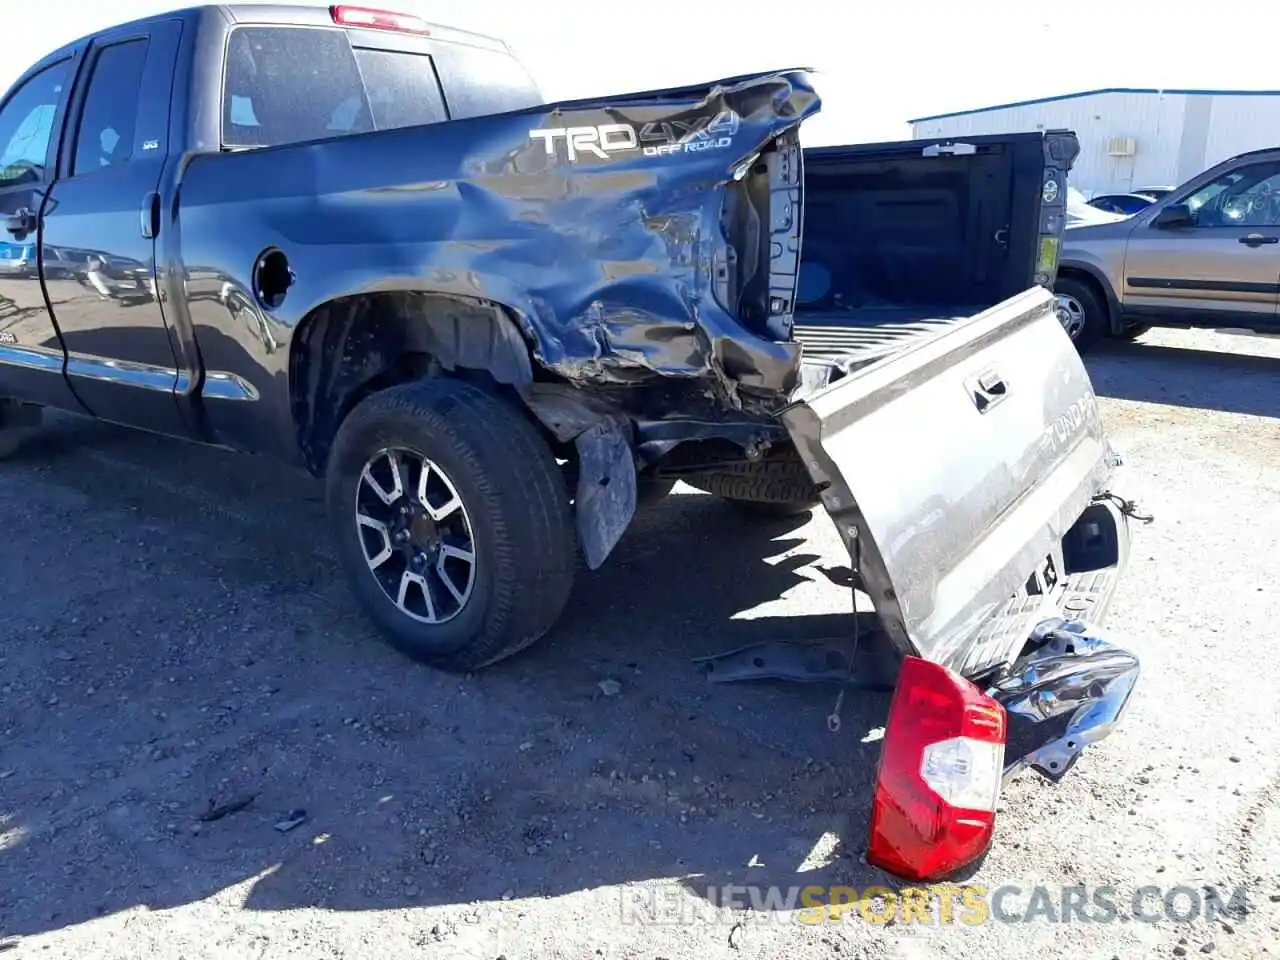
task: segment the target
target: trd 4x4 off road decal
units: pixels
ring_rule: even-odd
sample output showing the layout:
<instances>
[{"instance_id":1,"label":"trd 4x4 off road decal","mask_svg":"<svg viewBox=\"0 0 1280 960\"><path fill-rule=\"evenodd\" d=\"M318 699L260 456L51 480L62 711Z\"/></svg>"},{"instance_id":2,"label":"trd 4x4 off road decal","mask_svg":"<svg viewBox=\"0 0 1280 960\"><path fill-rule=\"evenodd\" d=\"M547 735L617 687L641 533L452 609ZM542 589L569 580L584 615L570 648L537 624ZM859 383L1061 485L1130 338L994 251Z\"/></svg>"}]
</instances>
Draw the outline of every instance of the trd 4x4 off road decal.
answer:
<instances>
[{"instance_id":1,"label":"trd 4x4 off road decal","mask_svg":"<svg viewBox=\"0 0 1280 960\"><path fill-rule=\"evenodd\" d=\"M673 120L650 122L638 126L626 123L535 129L529 131L530 139L542 141L548 156L556 156L562 143L565 156L571 162L577 162L584 154L607 160L621 153L640 150L646 156L661 156L721 149L730 145L740 123L738 115L731 111L724 111L716 115L687 121Z\"/></svg>"}]
</instances>

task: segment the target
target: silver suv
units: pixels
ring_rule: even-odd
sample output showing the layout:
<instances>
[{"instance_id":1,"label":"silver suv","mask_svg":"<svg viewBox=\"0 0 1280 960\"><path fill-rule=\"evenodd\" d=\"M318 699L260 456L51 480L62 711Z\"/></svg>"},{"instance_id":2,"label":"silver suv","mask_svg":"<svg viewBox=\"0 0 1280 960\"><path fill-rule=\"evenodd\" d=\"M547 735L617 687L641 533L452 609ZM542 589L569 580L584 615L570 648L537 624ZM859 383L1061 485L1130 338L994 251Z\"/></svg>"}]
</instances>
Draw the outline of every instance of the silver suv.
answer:
<instances>
[{"instance_id":1,"label":"silver suv","mask_svg":"<svg viewBox=\"0 0 1280 960\"><path fill-rule=\"evenodd\" d=\"M1269 148L1232 157L1196 177L1137 214L1110 222L1069 227L1064 233L1062 254L1054 291L1058 295L1060 318L1079 349L1086 349L1107 336L1132 340L1154 325L1241 328L1262 332L1280 332L1280 148Z\"/></svg>"}]
</instances>

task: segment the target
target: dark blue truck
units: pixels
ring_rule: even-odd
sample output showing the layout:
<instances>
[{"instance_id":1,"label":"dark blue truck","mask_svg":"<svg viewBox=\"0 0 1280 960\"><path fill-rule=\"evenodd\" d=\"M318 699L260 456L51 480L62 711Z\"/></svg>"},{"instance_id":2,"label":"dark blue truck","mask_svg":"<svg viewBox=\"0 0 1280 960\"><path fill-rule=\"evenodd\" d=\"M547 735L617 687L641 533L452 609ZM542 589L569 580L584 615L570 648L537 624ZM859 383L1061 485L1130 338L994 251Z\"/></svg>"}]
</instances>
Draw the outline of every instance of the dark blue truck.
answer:
<instances>
[{"instance_id":1,"label":"dark blue truck","mask_svg":"<svg viewBox=\"0 0 1280 960\"><path fill-rule=\"evenodd\" d=\"M852 555L855 584L874 601L897 686L886 731L872 825L871 860L905 876L944 876L987 849L1001 781L1027 764L1055 778L1116 721L1137 676L1137 661L1096 631L1127 555L1127 504L1108 489L1116 459L1106 440L1088 376L1057 318L1051 289L1075 139L1070 133L801 150L798 128L821 107L806 70L764 72L696 86L548 104L504 42L361 6L227 5L181 10L101 31L43 57L0 100L0 210L16 266L0 273L0 453L11 455L49 407L214 446L284 458L325 479L333 533L355 594L383 634L403 652L441 669L474 670L516 653L548 632L566 605L579 561L599 567L641 507L683 479L757 514L826 508ZM714 663L721 676L789 675L787 653L772 649Z\"/></svg>"}]
</instances>

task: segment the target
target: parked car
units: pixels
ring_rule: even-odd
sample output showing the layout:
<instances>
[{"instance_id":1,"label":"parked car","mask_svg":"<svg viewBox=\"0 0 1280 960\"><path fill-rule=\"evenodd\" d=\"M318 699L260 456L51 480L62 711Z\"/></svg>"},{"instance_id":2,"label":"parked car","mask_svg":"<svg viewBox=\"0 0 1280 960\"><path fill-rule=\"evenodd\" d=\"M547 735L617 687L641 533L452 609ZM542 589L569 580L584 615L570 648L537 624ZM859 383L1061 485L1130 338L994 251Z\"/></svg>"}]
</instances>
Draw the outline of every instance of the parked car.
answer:
<instances>
[{"instance_id":1,"label":"parked car","mask_svg":"<svg viewBox=\"0 0 1280 960\"><path fill-rule=\"evenodd\" d=\"M1139 213L1114 223L1074 226L1064 236L1062 257L1055 285L1071 337L1084 350L1106 338L1134 339L1152 326L1194 326L1239 328L1262 332L1278 332L1280 320L1280 147L1237 155L1214 166Z\"/></svg>"},{"instance_id":2,"label":"parked car","mask_svg":"<svg viewBox=\"0 0 1280 960\"><path fill-rule=\"evenodd\" d=\"M35 280L39 274L36 259L36 245L32 243L12 244L12 243L0 245L0 276L22 277ZM70 252L57 247L46 245L42 249L43 263L42 268L47 276L69 277L82 264L73 257Z\"/></svg>"},{"instance_id":3,"label":"parked car","mask_svg":"<svg viewBox=\"0 0 1280 960\"><path fill-rule=\"evenodd\" d=\"M1127 194L1106 194L1092 198L1088 201L1089 205L1106 212L1120 214L1128 216L1148 207L1155 201L1153 197L1141 194L1131 193Z\"/></svg>"},{"instance_id":4,"label":"parked car","mask_svg":"<svg viewBox=\"0 0 1280 960\"><path fill-rule=\"evenodd\" d=\"M1113 213L1102 210L1089 204L1081 191L1074 187L1069 186L1067 193L1065 228L1072 228L1083 224L1108 223L1123 219L1126 215Z\"/></svg>"},{"instance_id":5,"label":"parked car","mask_svg":"<svg viewBox=\"0 0 1280 960\"><path fill-rule=\"evenodd\" d=\"M1116 722L1138 677L1138 662L1086 623L1103 617L1128 554L1127 504L1111 491L1114 458L1083 362L1059 323L1052 292L1075 136L1039 134L973 144L801 151L797 131L821 106L805 71L771 71L674 89L548 104L503 42L366 7L204 6L111 27L43 57L0 99L0 208L8 233L92 252L93 297L75 281L40 275L48 310L0 347L0 443L35 425L47 405L189 440L282 458L325 479L332 536L355 596L396 648L442 670L473 671L515 654L547 633L567 605L580 557L592 568L605 562L638 508L684 476L730 501L792 512L823 504L850 550L854 580L873 598L882 629L861 643L883 649L897 685L884 734L867 859L905 877L944 878L987 851L1002 781L1027 765L1056 780ZM838 333L866 329L892 300L939 328L885 350L848 343L809 352L794 336L802 321ZM797 309L802 231L811 250L806 312ZM736 662L739 677L760 669L751 656Z\"/></svg>"}]
</instances>

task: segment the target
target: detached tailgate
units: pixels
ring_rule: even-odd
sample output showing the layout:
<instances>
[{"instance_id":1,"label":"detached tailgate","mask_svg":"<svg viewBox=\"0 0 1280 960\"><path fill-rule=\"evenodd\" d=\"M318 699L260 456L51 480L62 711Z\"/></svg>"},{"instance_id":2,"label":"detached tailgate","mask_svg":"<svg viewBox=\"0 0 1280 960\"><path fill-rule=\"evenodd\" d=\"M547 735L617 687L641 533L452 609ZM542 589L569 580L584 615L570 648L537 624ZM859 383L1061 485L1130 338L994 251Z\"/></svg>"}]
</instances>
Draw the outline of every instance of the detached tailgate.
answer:
<instances>
[{"instance_id":1,"label":"detached tailgate","mask_svg":"<svg viewBox=\"0 0 1280 960\"><path fill-rule=\"evenodd\" d=\"M1061 538L1105 484L1116 462L1104 434L1091 383L1077 351L1056 319L1054 295L1038 286L847 376L784 411L783 418L816 483L825 486L824 505L835 522L890 637L902 651L936 661L969 676L1016 655L1026 634L984 630L984 626L1060 547Z\"/></svg>"}]
</instances>

